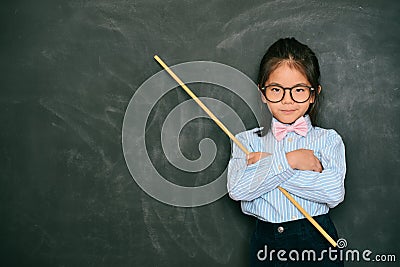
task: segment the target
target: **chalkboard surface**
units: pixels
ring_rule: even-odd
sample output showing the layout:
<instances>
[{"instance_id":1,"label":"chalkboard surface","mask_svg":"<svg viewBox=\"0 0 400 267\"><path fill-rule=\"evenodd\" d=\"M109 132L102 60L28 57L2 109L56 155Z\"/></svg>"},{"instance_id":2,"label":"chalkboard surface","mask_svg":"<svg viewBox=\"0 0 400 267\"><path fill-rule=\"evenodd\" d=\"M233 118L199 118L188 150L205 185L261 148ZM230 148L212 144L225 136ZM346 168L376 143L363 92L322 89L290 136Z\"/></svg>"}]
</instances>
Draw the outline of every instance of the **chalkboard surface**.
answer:
<instances>
[{"instance_id":1,"label":"chalkboard surface","mask_svg":"<svg viewBox=\"0 0 400 267\"><path fill-rule=\"evenodd\" d=\"M138 88L162 68L152 58L157 53L170 65L199 60L218 62L233 67L255 80L260 59L268 46L280 37L292 36L309 45L319 57L322 72L323 100L320 109L319 126L333 128L341 134L346 145L347 167L345 201L331 212L341 237L347 240L349 248L362 250L369 249L375 254L397 255L397 265L400 260L399 231L399 167L400 5L397 1L283 1L220 1L70 0L22 1L3 1L0 5L1 34L0 45L1 90L0 135L0 263L4 266L247 266L248 243L255 220L241 213L239 204L226 195L207 205L186 208L167 205L146 194L133 179L124 158L122 143L123 120L129 102ZM216 158L209 167L197 173L178 170L163 155L160 130L169 113L189 98L178 86L158 101L145 122L147 154L157 170L171 182L184 186L205 185L223 173L230 156L230 141L210 119L202 117L188 122L179 134L179 143L182 154L192 161L200 157L199 144L204 137L212 139L216 147ZM226 93L223 88L197 82L190 87L200 96L217 99L234 109L247 129L257 126L254 116L239 98ZM365 262L348 262L345 266L365 266Z\"/></svg>"}]
</instances>

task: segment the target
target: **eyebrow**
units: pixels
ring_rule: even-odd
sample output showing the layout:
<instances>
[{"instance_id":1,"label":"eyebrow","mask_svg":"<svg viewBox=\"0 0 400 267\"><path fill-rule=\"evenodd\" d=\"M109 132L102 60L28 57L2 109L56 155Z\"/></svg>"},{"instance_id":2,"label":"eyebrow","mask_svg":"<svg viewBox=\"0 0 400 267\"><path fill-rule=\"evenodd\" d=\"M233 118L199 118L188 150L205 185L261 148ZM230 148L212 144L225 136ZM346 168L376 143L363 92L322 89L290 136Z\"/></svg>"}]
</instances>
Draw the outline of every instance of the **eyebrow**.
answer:
<instances>
[{"instance_id":1,"label":"eyebrow","mask_svg":"<svg viewBox=\"0 0 400 267\"><path fill-rule=\"evenodd\" d=\"M278 83L271 83L264 86L278 86L284 88L290 88L298 86L311 86L304 83L299 83L294 85L290 87L285 87L282 85Z\"/></svg>"}]
</instances>

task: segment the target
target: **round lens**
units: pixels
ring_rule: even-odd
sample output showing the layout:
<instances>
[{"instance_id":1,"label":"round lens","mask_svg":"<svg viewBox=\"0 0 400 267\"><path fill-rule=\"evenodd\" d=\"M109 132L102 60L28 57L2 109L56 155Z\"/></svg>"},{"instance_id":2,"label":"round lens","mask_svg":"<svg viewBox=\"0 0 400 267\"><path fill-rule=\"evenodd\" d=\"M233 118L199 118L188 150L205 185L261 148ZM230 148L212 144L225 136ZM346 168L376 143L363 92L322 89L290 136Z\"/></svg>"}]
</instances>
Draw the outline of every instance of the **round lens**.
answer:
<instances>
[{"instance_id":1,"label":"round lens","mask_svg":"<svg viewBox=\"0 0 400 267\"><path fill-rule=\"evenodd\" d=\"M294 101L299 102L303 102L307 101L310 95L310 88L303 86L296 86L298 87L294 87L291 92L292 93L292 97Z\"/></svg>"},{"instance_id":2,"label":"round lens","mask_svg":"<svg viewBox=\"0 0 400 267\"><path fill-rule=\"evenodd\" d=\"M282 98L284 93L284 89L277 86L267 86L266 89L266 97L269 101L274 102L279 102Z\"/></svg>"}]
</instances>

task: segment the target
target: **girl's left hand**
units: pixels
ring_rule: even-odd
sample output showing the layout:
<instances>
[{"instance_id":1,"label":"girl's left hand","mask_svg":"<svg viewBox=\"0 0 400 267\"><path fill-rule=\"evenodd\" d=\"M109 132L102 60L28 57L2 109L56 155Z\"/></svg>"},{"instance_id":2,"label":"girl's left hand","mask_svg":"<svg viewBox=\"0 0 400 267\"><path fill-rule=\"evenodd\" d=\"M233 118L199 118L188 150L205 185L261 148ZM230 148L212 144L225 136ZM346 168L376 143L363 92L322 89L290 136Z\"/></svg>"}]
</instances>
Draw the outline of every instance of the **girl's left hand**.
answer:
<instances>
[{"instance_id":1,"label":"girl's left hand","mask_svg":"<svg viewBox=\"0 0 400 267\"><path fill-rule=\"evenodd\" d=\"M259 160L268 156L272 154L265 152L250 152L247 156L247 165L253 164L259 161Z\"/></svg>"},{"instance_id":2,"label":"girl's left hand","mask_svg":"<svg viewBox=\"0 0 400 267\"><path fill-rule=\"evenodd\" d=\"M321 173L323 169L323 167L321 163L318 158L314 155L314 151L313 150L303 149L299 149L286 153L286 157L290 166L294 169L301 170L307 170Z\"/></svg>"}]
</instances>

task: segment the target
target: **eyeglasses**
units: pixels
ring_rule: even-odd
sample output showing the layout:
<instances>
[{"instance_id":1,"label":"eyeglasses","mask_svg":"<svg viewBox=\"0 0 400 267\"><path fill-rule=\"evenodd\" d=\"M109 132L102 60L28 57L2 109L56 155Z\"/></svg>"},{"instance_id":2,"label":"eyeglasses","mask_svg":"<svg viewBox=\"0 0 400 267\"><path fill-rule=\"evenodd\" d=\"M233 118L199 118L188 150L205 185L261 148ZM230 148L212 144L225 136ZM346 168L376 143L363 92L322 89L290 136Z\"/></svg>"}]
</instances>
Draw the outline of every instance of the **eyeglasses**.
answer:
<instances>
[{"instance_id":1,"label":"eyeglasses","mask_svg":"<svg viewBox=\"0 0 400 267\"><path fill-rule=\"evenodd\" d=\"M299 103L303 103L310 99L311 93L315 91L315 89L309 86L303 85L296 85L292 87L287 87L287 88L277 85L271 84L273 85L268 85L261 88L265 92L265 96L268 101L273 103L277 103L283 100L284 99L286 90L289 90L290 92L291 99L295 102Z\"/></svg>"}]
</instances>

